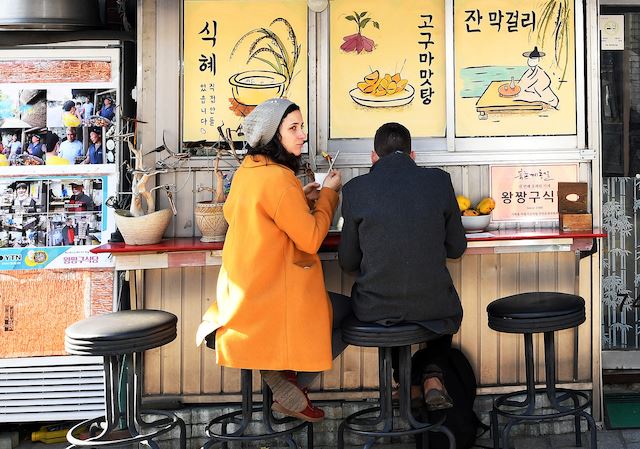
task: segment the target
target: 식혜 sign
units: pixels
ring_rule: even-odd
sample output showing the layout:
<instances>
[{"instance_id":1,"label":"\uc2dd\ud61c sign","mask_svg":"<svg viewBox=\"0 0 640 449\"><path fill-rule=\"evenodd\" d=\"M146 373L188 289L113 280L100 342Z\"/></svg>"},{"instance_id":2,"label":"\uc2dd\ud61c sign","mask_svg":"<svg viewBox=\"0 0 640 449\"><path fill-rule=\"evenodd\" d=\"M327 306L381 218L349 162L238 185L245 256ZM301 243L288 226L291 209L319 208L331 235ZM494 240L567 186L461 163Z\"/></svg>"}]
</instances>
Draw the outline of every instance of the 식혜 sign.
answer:
<instances>
[{"instance_id":1,"label":"\uc2dd\ud61c sign","mask_svg":"<svg viewBox=\"0 0 640 449\"><path fill-rule=\"evenodd\" d=\"M492 221L525 221L558 220L558 182L574 182L578 180L578 164L559 164L555 165L539 164L530 164L530 165L490 166L490 175L491 195L497 204L492 214Z\"/></svg>"}]
</instances>

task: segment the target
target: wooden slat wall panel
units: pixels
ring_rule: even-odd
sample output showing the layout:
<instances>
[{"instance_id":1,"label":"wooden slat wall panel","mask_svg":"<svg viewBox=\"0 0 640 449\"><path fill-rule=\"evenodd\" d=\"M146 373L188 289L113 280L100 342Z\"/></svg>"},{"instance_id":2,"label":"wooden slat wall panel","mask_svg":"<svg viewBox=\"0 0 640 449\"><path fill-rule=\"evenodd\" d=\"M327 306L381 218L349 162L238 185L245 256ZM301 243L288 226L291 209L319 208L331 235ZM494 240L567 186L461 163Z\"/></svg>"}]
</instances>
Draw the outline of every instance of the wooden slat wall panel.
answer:
<instances>
[{"instance_id":1,"label":"wooden slat wall panel","mask_svg":"<svg viewBox=\"0 0 640 449\"><path fill-rule=\"evenodd\" d=\"M144 353L144 388L146 393L151 394L161 394L161 382L163 367L161 361L161 356L162 348L155 348ZM161 282L162 270L146 270L144 280L144 304L138 304L138 307L142 307L150 309L158 309L162 310L162 300L163 292Z\"/></svg>"},{"instance_id":2,"label":"wooden slat wall panel","mask_svg":"<svg viewBox=\"0 0 640 449\"><path fill-rule=\"evenodd\" d=\"M493 300L498 297L498 290L499 286L498 277L498 255L481 255L479 286L480 296L477 310L478 316L478 327L482 349L487 348L497 348L499 335L488 327L488 320L486 310L487 305ZM480 350L479 355L479 361L480 369L477 376L481 384L498 384L498 355L496 350Z\"/></svg>"},{"instance_id":3,"label":"wooden slat wall panel","mask_svg":"<svg viewBox=\"0 0 640 449\"><path fill-rule=\"evenodd\" d=\"M201 359L203 385L201 387L202 394L217 394L222 391L221 376L221 370L215 362L215 355L214 351L208 348L203 343L199 352ZM212 267L206 267L204 271L204 285L200 302L200 316L204 314L210 305L215 300L216 290L216 283L220 267L216 266ZM186 342L189 336L185 336Z\"/></svg>"},{"instance_id":4,"label":"wooden slat wall panel","mask_svg":"<svg viewBox=\"0 0 640 449\"><path fill-rule=\"evenodd\" d=\"M449 266L464 308L464 317L460 332L454 338L454 345L463 349L470 359L481 386L517 384L524 383L523 344L521 335L494 332L487 327L486 305L496 298L520 292L551 289L571 293L575 287L575 264L574 253L562 253L483 255L468 255L457 261L450 261ZM175 341L161 349L147 352L145 360L145 391L146 395L173 394L188 397L203 394L236 394L239 390L239 370L216 367L214 351L195 347L194 336L202 314L215 298L215 282L218 272L218 267L148 270L145 275L145 307L169 310L179 316L179 336ZM333 369L323 374L314 385L314 390L324 391L374 389L377 385L377 350L351 347L334 362ZM564 331L557 334L558 379L562 381L588 381L591 377L591 345L589 324L579 327L579 376L574 380L573 370L574 330ZM323 264L329 290L349 292L354 279L340 271L337 261L327 261ZM534 343L538 358L536 366L537 381L544 381L543 339L536 336ZM589 280L582 280L581 294L587 299L588 318L590 318L590 297L584 293L589 288ZM589 259L584 263L583 279L589 277ZM180 303L181 294L184 302Z\"/></svg>"},{"instance_id":5,"label":"wooden slat wall panel","mask_svg":"<svg viewBox=\"0 0 640 449\"><path fill-rule=\"evenodd\" d=\"M479 337L480 306L481 302L479 285L481 281L481 275L480 268L481 256L477 255L470 255L462 258L462 267L461 282L459 286L456 286L459 292L464 313L464 317L460 329L460 347L463 348L477 376L480 371L480 345L481 341Z\"/></svg>"},{"instance_id":6,"label":"wooden slat wall panel","mask_svg":"<svg viewBox=\"0 0 640 449\"><path fill-rule=\"evenodd\" d=\"M161 359L162 367L161 386L163 394L181 394L184 390L184 380L182 376L182 356L187 350L193 353L193 350L182 337L185 318L182 313L182 275L183 269L175 268L162 270L162 309L172 313L178 317L177 331L177 336L175 340L161 348ZM198 376L199 371L193 372L187 368L187 374L191 377ZM198 301L199 297L187 299L191 303L194 301Z\"/></svg>"},{"instance_id":7,"label":"wooden slat wall panel","mask_svg":"<svg viewBox=\"0 0 640 449\"><path fill-rule=\"evenodd\" d=\"M182 301L181 307L182 325L181 327L183 347L187 348L192 345L195 348L195 336L197 328L201 321L202 316L199 305L201 301L197 301L202 298L202 285L204 281L203 271L205 269L201 267L190 267L182 269L182 279L184 283L183 292L183 298L192 298L193 302ZM200 351L196 350L182 350L181 373L183 381L182 390L184 394L199 394L201 391L202 380L201 373L201 363L207 363L202 360Z\"/></svg>"},{"instance_id":8,"label":"wooden slat wall panel","mask_svg":"<svg viewBox=\"0 0 640 449\"><path fill-rule=\"evenodd\" d=\"M486 306L491 300L520 292L550 290L572 293L576 290L574 252L560 253L534 253L487 255L466 255L462 259L448 262L449 270L463 302L464 318L460 332L454 336L454 346L461 347L469 357L481 387L524 383L523 340L521 335L494 332L487 327ZM159 350L148 351L145 357L145 395L175 394L187 401L200 395L237 394L240 388L239 370L222 368L216 365L214 352L204 347L195 348L194 335L201 316L215 298L215 288L219 267L205 267L164 270L147 270L144 279L145 307L169 310L179 316L179 336L177 340ZM323 373L313 385L313 389L322 391L349 390L371 390L377 386L377 349L349 348L334 363L332 370ZM210 199L210 192L196 192L198 186L211 185L211 175L209 171L195 170L162 175L160 183L174 183L180 190L179 212L169 233L174 236L189 236L198 235L193 216L194 202ZM556 336L559 381L589 381L591 377L591 325L586 323L578 329L579 354L578 363L578 376L574 379L574 330L564 331ZM489 166L452 166L442 168L450 173L455 192L474 192L479 197L489 194ZM342 273L336 261L324 261L323 266L328 289L349 295L353 277ZM579 292L587 302L587 323L591 320L591 257L582 260ZM535 343L537 381L544 381L543 340L536 336ZM344 183L355 176L368 172L368 168L347 168L342 170ZM166 200L159 194L159 205L166 205ZM254 390L258 387L257 375L254 381ZM183 201L191 195L194 201ZM587 173L582 165L581 174Z\"/></svg>"},{"instance_id":9,"label":"wooden slat wall panel","mask_svg":"<svg viewBox=\"0 0 640 449\"><path fill-rule=\"evenodd\" d=\"M339 390L341 387L341 376L343 360L343 355L340 355L333 363L331 370L324 372L316 382L310 386L313 389L317 389L321 388L328 391L333 390ZM325 283L327 290L338 293L342 293L342 279L341 272L337 263L324 261L323 264L323 270L325 274L326 283Z\"/></svg>"},{"instance_id":10,"label":"wooden slat wall panel","mask_svg":"<svg viewBox=\"0 0 640 449\"><path fill-rule=\"evenodd\" d=\"M516 334L500 333L493 331L498 337L499 342L497 347L499 355L498 362L500 369L498 372L498 382L501 384L512 385L518 383L525 374L520 372L520 366L519 361L522 356L523 345L522 340L522 336ZM505 254L499 256L499 288L498 292L500 297L505 297L518 293L518 284L516 276L512 275L513 271L518 267L518 254Z\"/></svg>"}]
</instances>

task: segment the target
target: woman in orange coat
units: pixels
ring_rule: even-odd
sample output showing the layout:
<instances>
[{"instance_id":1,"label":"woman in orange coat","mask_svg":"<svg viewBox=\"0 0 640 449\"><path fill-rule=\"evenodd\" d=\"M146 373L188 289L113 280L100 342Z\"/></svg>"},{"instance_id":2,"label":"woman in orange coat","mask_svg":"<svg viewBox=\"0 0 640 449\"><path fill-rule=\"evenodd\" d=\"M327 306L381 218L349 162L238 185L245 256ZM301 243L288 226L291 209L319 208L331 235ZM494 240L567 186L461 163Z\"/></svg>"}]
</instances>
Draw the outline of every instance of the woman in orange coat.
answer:
<instances>
[{"instance_id":1,"label":"woman in orange coat","mask_svg":"<svg viewBox=\"0 0 640 449\"><path fill-rule=\"evenodd\" d=\"M300 165L300 154L307 137L299 107L286 99L271 99L259 105L244 120L242 130L250 147L244 160L234 176L231 190L224 206L224 215L229 225L222 256L222 263L217 286L217 301L209 307L199 331L199 340L216 328L216 351L218 364L229 367L262 370L263 377L274 393L273 410L309 421L320 421L325 413L313 406L291 372L315 372L331 369L332 359L346 347L338 336L340 323L351 310L347 297L331 293L331 300L325 289L322 267L317 252L327 233L338 201L341 184L340 172L334 170L328 176L321 190L316 182L302 187L296 175Z\"/></svg>"}]
</instances>

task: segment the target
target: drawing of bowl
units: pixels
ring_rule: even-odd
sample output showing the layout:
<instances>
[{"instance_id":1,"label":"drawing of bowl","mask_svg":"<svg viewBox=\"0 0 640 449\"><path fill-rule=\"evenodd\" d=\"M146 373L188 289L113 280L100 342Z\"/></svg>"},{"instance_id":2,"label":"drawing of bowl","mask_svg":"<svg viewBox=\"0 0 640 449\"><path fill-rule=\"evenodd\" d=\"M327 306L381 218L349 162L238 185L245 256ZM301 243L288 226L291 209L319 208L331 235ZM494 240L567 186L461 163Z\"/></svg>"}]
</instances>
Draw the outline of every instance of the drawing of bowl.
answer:
<instances>
[{"instance_id":1,"label":"drawing of bowl","mask_svg":"<svg viewBox=\"0 0 640 449\"><path fill-rule=\"evenodd\" d=\"M374 108L379 108L403 106L409 104L413 100L415 92L414 87L407 83L403 91L394 94L377 97L371 94L366 94L357 87L348 92L353 101L362 106Z\"/></svg>"},{"instance_id":2,"label":"drawing of bowl","mask_svg":"<svg viewBox=\"0 0 640 449\"><path fill-rule=\"evenodd\" d=\"M230 77L229 82L232 87L232 93L234 98L238 103L249 106L256 106L269 98L281 97L285 89L286 77L276 72L253 70L244 72L238 73Z\"/></svg>"}]
</instances>

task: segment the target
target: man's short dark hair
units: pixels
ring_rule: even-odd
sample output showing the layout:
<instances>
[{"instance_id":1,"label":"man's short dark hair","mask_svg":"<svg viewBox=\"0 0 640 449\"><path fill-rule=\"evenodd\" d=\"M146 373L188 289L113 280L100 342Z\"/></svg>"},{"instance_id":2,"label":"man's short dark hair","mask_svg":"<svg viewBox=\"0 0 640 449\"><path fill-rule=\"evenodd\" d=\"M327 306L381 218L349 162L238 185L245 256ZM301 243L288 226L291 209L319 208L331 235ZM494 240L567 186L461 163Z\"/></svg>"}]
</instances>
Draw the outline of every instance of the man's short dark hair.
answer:
<instances>
[{"instance_id":1,"label":"man's short dark hair","mask_svg":"<svg viewBox=\"0 0 640 449\"><path fill-rule=\"evenodd\" d=\"M411 136L409 130L404 126L398 123L392 122L383 125L377 130L374 139L374 150L379 157L383 157L394 152L399 151L409 154L411 151Z\"/></svg>"}]
</instances>

